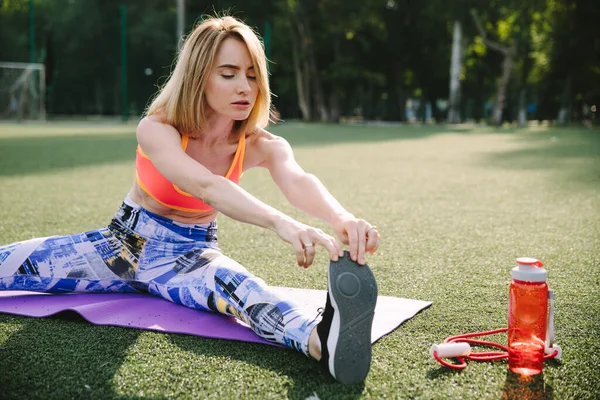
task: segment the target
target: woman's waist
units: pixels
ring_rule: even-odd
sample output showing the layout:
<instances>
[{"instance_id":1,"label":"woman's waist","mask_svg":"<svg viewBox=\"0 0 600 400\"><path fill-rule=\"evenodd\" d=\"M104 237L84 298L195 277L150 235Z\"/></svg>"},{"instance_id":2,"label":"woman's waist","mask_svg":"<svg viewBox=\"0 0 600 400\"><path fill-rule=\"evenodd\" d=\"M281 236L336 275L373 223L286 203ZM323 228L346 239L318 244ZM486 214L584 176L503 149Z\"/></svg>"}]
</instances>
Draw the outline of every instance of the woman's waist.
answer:
<instances>
[{"instance_id":1,"label":"woman's waist","mask_svg":"<svg viewBox=\"0 0 600 400\"><path fill-rule=\"evenodd\" d=\"M188 212L174 209L158 202L146 193L135 183L134 186L127 196L132 201L146 210L152 213L179 223L194 225L203 224L209 224L215 221L218 211L213 209L209 211L192 212Z\"/></svg>"}]
</instances>

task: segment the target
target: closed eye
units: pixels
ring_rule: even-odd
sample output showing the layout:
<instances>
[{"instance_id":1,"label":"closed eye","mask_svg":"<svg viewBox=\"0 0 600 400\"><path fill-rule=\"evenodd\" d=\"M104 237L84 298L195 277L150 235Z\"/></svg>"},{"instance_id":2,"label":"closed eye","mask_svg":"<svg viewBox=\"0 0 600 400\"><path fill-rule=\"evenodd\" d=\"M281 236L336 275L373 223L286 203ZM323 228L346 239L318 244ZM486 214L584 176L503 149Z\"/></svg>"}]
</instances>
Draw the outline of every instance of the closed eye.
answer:
<instances>
[{"instance_id":1,"label":"closed eye","mask_svg":"<svg viewBox=\"0 0 600 400\"><path fill-rule=\"evenodd\" d=\"M256 76L247 76L248 79L255 80L257 79Z\"/></svg>"},{"instance_id":2,"label":"closed eye","mask_svg":"<svg viewBox=\"0 0 600 400\"><path fill-rule=\"evenodd\" d=\"M222 77L226 79L230 79L234 77L234 75L222 75Z\"/></svg>"}]
</instances>

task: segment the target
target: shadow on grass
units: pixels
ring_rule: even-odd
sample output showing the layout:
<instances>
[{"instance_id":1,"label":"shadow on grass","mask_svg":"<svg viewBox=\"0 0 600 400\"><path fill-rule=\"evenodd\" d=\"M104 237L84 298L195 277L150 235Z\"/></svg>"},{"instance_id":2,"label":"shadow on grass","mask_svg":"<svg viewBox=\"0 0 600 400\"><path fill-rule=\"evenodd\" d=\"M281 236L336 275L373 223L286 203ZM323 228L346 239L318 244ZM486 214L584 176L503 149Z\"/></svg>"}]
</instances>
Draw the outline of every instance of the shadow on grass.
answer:
<instances>
[{"instance_id":1,"label":"shadow on grass","mask_svg":"<svg viewBox=\"0 0 600 400\"><path fill-rule=\"evenodd\" d=\"M535 147L527 149L520 149L508 152L492 154L484 159L483 163L508 168L563 168L564 161L577 157L589 159L590 168L596 168L595 175L587 170L584 179L600 181L600 132L571 129L555 129L530 135L524 131L505 129L494 130L486 127L464 127L406 125L390 126L354 126L342 125L290 123L272 127L273 132L284 137L295 147L306 146L323 146L347 143L376 142L401 140L422 139L436 135L462 133L485 133L514 134L516 139L533 142ZM133 133L116 134L112 133L108 134L99 131L90 133L70 135L32 136L0 138L0 176L17 176L41 173L51 173L57 170L122 162L134 162L135 156L136 139ZM583 175L584 171L572 171Z\"/></svg>"},{"instance_id":2,"label":"shadow on grass","mask_svg":"<svg viewBox=\"0 0 600 400\"><path fill-rule=\"evenodd\" d=\"M116 134L107 134L100 131L90 133L71 135L29 136L0 138L0 176L17 176L41 173L51 173L58 170L131 161L132 165L135 158L136 137L134 133ZM370 142L424 138L433 135L454 132L468 132L472 129L447 128L442 126L404 126L382 127L309 124L291 124L273 127L273 132L284 137L294 146L321 146L351 142Z\"/></svg>"},{"instance_id":3,"label":"shadow on grass","mask_svg":"<svg viewBox=\"0 0 600 400\"><path fill-rule=\"evenodd\" d=\"M426 375L427 379L433 380L437 379L441 377L447 377L453 375L457 373L457 371L451 369L446 367L437 367L439 368L429 370Z\"/></svg>"},{"instance_id":4,"label":"shadow on grass","mask_svg":"<svg viewBox=\"0 0 600 400\"><path fill-rule=\"evenodd\" d=\"M486 155L481 163L488 165L497 166L501 168L519 170L556 170L565 180L600 186L600 131L594 130L583 130L563 129L559 128L533 134L525 134L514 138L523 143L524 148Z\"/></svg>"},{"instance_id":5,"label":"shadow on grass","mask_svg":"<svg viewBox=\"0 0 600 400\"><path fill-rule=\"evenodd\" d=\"M176 345L185 351L212 357L233 359L254 365L263 370L271 370L280 375L288 377L291 381L287 394L287 398L296 400L317 399L355 399L361 397L364 389L364 382L352 385L345 385L337 382L316 362L299 353L286 349L254 343L236 342L224 340L199 340L194 336L170 335L172 343Z\"/></svg>"},{"instance_id":6,"label":"shadow on grass","mask_svg":"<svg viewBox=\"0 0 600 400\"><path fill-rule=\"evenodd\" d=\"M345 143L353 143L420 139L440 134L477 132L477 128L467 128L438 125L408 125L404 124L385 126L353 125L323 124L313 123L291 123L273 127L270 131L287 139L292 146L322 146Z\"/></svg>"},{"instance_id":7,"label":"shadow on grass","mask_svg":"<svg viewBox=\"0 0 600 400\"><path fill-rule=\"evenodd\" d=\"M553 387L544 382L544 375L543 373L531 376L524 376L514 373L509 370L507 374L503 392L503 399L510 400L530 399L551 400L553 399Z\"/></svg>"},{"instance_id":8,"label":"shadow on grass","mask_svg":"<svg viewBox=\"0 0 600 400\"><path fill-rule=\"evenodd\" d=\"M506 379L503 390L503 394L502 398L506 400L520 400L524 399L549 400L553 400L553 387L545 382L543 373L531 376L525 376L516 374L507 369ZM435 380L442 377L447 377L460 372L444 367L428 370L426 377L431 380Z\"/></svg>"},{"instance_id":9,"label":"shadow on grass","mask_svg":"<svg viewBox=\"0 0 600 400\"><path fill-rule=\"evenodd\" d=\"M135 158L136 139L134 134L109 134L95 133L69 136L29 137L12 137L0 139L0 176L16 176L40 173L49 173L57 170L127 161L133 162Z\"/></svg>"},{"instance_id":10,"label":"shadow on grass","mask_svg":"<svg viewBox=\"0 0 600 400\"><path fill-rule=\"evenodd\" d=\"M0 323L19 323L22 327L10 337L0 348L0 357L2 364L0 371L0 386L3 398L10 399L26 398L33 399L98 398L104 399L121 398L133 399L138 397L116 393L114 378L125 361L130 347L135 344L142 331L137 329L125 329L121 327L100 326L91 324L77 313L67 311L45 318L32 318L0 314ZM323 399L354 399L362 397L364 383L345 385L338 383L315 362L294 351L266 345L175 334L166 334L175 345L186 351L205 356L233 359L288 377L291 382L287 395L288 399L304 400L308 398Z\"/></svg>"},{"instance_id":11,"label":"shadow on grass","mask_svg":"<svg viewBox=\"0 0 600 400\"><path fill-rule=\"evenodd\" d=\"M23 326L5 342L0 351L1 366L0 371L0 384L3 399L52 399L115 398L120 397L114 390L114 378L125 359L129 347L135 343L141 333L139 330L91 325L76 313L60 313L56 317L42 319L0 315L0 323L15 320Z\"/></svg>"}]
</instances>

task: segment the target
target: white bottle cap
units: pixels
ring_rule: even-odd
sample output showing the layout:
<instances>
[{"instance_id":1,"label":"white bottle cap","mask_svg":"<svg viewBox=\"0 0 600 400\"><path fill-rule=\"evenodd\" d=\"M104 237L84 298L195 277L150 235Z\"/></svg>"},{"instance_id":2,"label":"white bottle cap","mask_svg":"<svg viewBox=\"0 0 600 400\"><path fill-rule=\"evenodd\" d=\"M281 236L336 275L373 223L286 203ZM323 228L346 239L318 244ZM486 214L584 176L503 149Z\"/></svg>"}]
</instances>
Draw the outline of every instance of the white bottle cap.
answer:
<instances>
[{"instance_id":1,"label":"white bottle cap","mask_svg":"<svg viewBox=\"0 0 600 400\"><path fill-rule=\"evenodd\" d=\"M545 282L547 279L547 271L543 268L544 266L542 262L536 259L527 257L516 258L517 266L511 270L511 275L513 279L522 281L533 282Z\"/></svg>"}]
</instances>

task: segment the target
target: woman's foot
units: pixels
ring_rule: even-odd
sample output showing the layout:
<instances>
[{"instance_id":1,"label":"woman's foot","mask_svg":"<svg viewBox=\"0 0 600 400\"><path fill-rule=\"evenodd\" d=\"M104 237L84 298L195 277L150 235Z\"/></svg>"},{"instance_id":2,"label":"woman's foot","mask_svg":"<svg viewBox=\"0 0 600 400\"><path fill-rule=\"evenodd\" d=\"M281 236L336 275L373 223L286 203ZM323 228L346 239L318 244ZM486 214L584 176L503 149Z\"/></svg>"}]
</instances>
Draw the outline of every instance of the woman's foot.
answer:
<instances>
[{"instance_id":1,"label":"woman's foot","mask_svg":"<svg viewBox=\"0 0 600 400\"><path fill-rule=\"evenodd\" d=\"M337 262L330 262L328 274L328 291L327 300L321 321L317 326L316 331L320 344L320 352L318 346L309 346L310 353L338 381L344 383L356 383L364 380L369 372L371 360L371 331L377 297L377 284L373 274L367 265L362 266L351 260L347 251ZM314 330L310 339L314 338Z\"/></svg>"}]
</instances>

